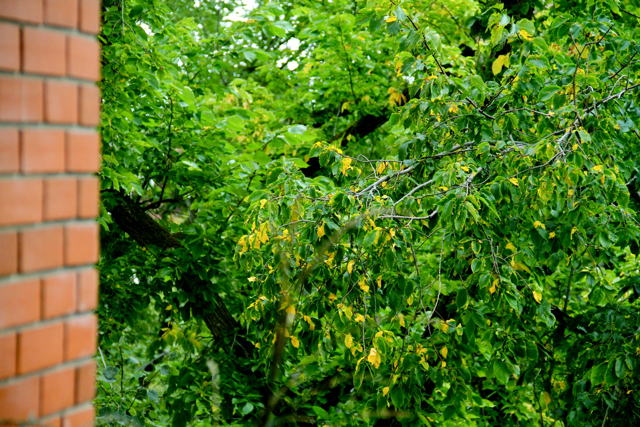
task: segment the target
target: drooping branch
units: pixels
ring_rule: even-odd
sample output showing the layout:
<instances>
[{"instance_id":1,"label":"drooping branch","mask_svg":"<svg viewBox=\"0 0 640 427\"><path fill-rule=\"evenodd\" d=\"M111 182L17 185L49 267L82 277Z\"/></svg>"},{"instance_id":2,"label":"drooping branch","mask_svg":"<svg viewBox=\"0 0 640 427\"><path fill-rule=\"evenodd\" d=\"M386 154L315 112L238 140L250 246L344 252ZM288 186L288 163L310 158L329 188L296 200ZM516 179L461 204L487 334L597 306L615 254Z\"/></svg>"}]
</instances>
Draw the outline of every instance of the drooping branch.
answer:
<instances>
[{"instance_id":1,"label":"drooping branch","mask_svg":"<svg viewBox=\"0 0 640 427\"><path fill-rule=\"evenodd\" d=\"M144 247L153 245L163 249L177 248L182 247L182 243L164 227L156 221L140 206L127 196L121 194L119 202L110 212L114 222L140 245ZM232 316L220 297L218 295L212 307L192 307L195 316L201 317L215 338L220 338L239 329L240 325ZM203 281L198 276L190 276L188 280L180 281L176 284L184 288L193 289L200 287L193 281ZM246 357L249 346L245 345L246 340L242 339L239 346Z\"/></svg>"}]
</instances>

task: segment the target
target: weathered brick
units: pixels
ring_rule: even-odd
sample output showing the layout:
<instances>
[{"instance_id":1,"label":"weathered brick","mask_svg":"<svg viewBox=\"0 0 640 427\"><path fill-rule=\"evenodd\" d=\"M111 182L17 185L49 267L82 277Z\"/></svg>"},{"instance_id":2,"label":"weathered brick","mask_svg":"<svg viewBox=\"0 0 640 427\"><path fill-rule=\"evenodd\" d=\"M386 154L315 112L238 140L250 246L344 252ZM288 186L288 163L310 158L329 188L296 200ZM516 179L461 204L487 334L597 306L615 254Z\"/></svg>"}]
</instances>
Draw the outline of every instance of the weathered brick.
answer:
<instances>
[{"instance_id":1,"label":"weathered brick","mask_svg":"<svg viewBox=\"0 0 640 427\"><path fill-rule=\"evenodd\" d=\"M62 322L58 322L53 324L48 324L27 330L21 331L18 336L18 373L22 374L46 368L60 364L63 360L64 328Z\"/></svg>"},{"instance_id":2,"label":"weathered brick","mask_svg":"<svg viewBox=\"0 0 640 427\"><path fill-rule=\"evenodd\" d=\"M48 221L70 219L76 217L77 213L78 185L76 178L50 178L44 180L44 219Z\"/></svg>"},{"instance_id":3,"label":"weathered brick","mask_svg":"<svg viewBox=\"0 0 640 427\"><path fill-rule=\"evenodd\" d=\"M0 121L7 122L38 122L43 120L43 82L38 79L31 79L16 77L0 76Z\"/></svg>"},{"instance_id":4,"label":"weathered brick","mask_svg":"<svg viewBox=\"0 0 640 427\"><path fill-rule=\"evenodd\" d=\"M8 19L32 23L39 24L43 23L43 7L42 0L2 0L0 3L0 17Z\"/></svg>"},{"instance_id":5,"label":"weathered brick","mask_svg":"<svg viewBox=\"0 0 640 427\"><path fill-rule=\"evenodd\" d=\"M63 33L51 30L28 27L24 27L22 35L22 72L58 76L64 76L67 70L66 55L66 37Z\"/></svg>"},{"instance_id":6,"label":"weathered brick","mask_svg":"<svg viewBox=\"0 0 640 427\"><path fill-rule=\"evenodd\" d=\"M93 264L98 261L99 249L99 228L97 223L92 222L86 223L76 223L65 227L65 240L64 261L66 266L73 266L87 264Z\"/></svg>"},{"instance_id":7,"label":"weathered brick","mask_svg":"<svg viewBox=\"0 0 640 427\"><path fill-rule=\"evenodd\" d=\"M17 353L17 337L16 333L7 333L0 336L0 380L16 375Z\"/></svg>"},{"instance_id":8,"label":"weathered brick","mask_svg":"<svg viewBox=\"0 0 640 427\"><path fill-rule=\"evenodd\" d=\"M48 81L45 83L44 100L44 118L46 122L57 124L74 124L78 122L78 116L79 91L77 84L57 81Z\"/></svg>"},{"instance_id":9,"label":"weathered brick","mask_svg":"<svg viewBox=\"0 0 640 427\"><path fill-rule=\"evenodd\" d=\"M64 245L63 228L60 226L39 228L23 230L19 234L19 267L21 272L30 272L56 268L63 266L63 251Z\"/></svg>"},{"instance_id":10,"label":"weathered brick","mask_svg":"<svg viewBox=\"0 0 640 427\"><path fill-rule=\"evenodd\" d=\"M46 415L60 411L74 405L75 396L75 368L65 368L42 376L41 380L40 389L41 394L40 401L40 415Z\"/></svg>"},{"instance_id":11,"label":"weathered brick","mask_svg":"<svg viewBox=\"0 0 640 427\"><path fill-rule=\"evenodd\" d=\"M100 166L100 140L98 132L70 132L67 134L66 157L67 161L66 163L68 172L80 172L93 173L97 172Z\"/></svg>"},{"instance_id":12,"label":"weathered brick","mask_svg":"<svg viewBox=\"0 0 640 427\"><path fill-rule=\"evenodd\" d=\"M79 105L79 124L86 126L98 126L100 119L100 115L101 97L99 88L94 85L85 84L80 86Z\"/></svg>"},{"instance_id":13,"label":"weathered brick","mask_svg":"<svg viewBox=\"0 0 640 427\"><path fill-rule=\"evenodd\" d=\"M80 312L90 311L96 309L98 302L98 294L99 288L98 284L99 276L97 271L94 267L89 269L83 270L78 273L77 282L78 290L77 295L78 303L77 310Z\"/></svg>"},{"instance_id":14,"label":"weathered brick","mask_svg":"<svg viewBox=\"0 0 640 427\"><path fill-rule=\"evenodd\" d=\"M75 403L79 404L93 399L95 395L96 366L94 361L90 361L90 362L77 368L76 371L76 396Z\"/></svg>"},{"instance_id":15,"label":"weathered brick","mask_svg":"<svg viewBox=\"0 0 640 427\"><path fill-rule=\"evenodd\" d=\"M76 273L72 272L67 272L45 277L42 280L42 315L43 319L48 319L60 316L71 314L76 311L76 297L77 293L76 286Z\"/></svg>"},{"instance_id":16,"label":"weathered brick","mask_svg":"<svg viewBox=\"0 0 640 427\"><path fill-rule=\"evenodd\" d=\"M39 407L40 382L38 377L32 377L4 386L0 386L0 419L28 420L30 418L35 418L39 416L38 406Z\"/></svg>"},{"instance_id":17,"label":"weathered brick","mask_svg":"<svg viewBox=\"0 0 640 427\"><path fill-rule=\"evenodd\" d=\"M90 81L96 81L100 79L100 47L98 41L92 38L80 36L69 36L68 41L68 64L67 68L69 76Z\"/></svg>"},{"instance_id":18,"label":"weathered brick","mask_svg":"<svg viewBox=\"0 0 640 427\"><path fill-rule=\"evenodd\" d=\"M18 270L18 235L16 231L0 231L0 277L10 275L16 273Z\"/></svg>"},{"instance_id":19,"label":"weathered brick","mask_svg":"<svg viewBox=\"0 0 640 427\"><path fill-rule=\"evenodd\" d=\"M19 148L19 131L15 128L0 128L0 174L5 173L17 173L20 167Z\"/></svg>"},{"instance_id":20,"label":"weathered brick","mask_svg":"<svg viewBox=\"0 0 640 427\"><path fill-rule=\"evenodd\" d=\"M65 350L64 352L65 360L72 360L95 355L97 340L97 318L93 313L79 317L71 318L66 322L65 329Z\"/></svg>"},{"instance_id":21,"label":"weathered brick","mask_svg":"<svg viewBox=\"0 0 640 427\"><path fill-rule=\"evenodd\" d=\"M97 177L93 176L92 177L82 178L78 180L78 216L81 218L96 218L99 212L99 181Z\"/></svg>"},{"instance_id":22,"label":"weathered brick","mask_svg":"<svg viewBox=\"0 0 640 427\"><path fill-rule=\"evenodd\" d=\"M9 178L7 179L0 179L0 226L27 224L42 221L43 215L42 203L43 197L43 184L41 179L35 179Z\"/></svg>"},{"instance_id":23,"label":"weathered brick","mask_svg":"<svg viewBox=\"0 0 640 427\"><path fill-rule=\"evenodd\" d=\"M44 0L44 22L49 25L71 28L76 28L78 23L78 0Z\"/></svg>"},{"instance_id":24,"label":"weathered brick","mask_svg":"<svg viewBox=\"0 0 640 427\"><path fill-rule=\"evenodd\" d=\"M20 26L13 24L0 22L0 70L18 71L20 68Z\"/></svg>"},{"instance_id":25,"label":"weathered brick","mask_svg":"<svg viewBox=\"0 0 640 427\"><path fill-rule=\"evenodd\" d=\"M15 283L0 285L0 328L5 328L29 323L40 320L41 304L40 279L30 279Z\"/></svg>"}]
</instances>

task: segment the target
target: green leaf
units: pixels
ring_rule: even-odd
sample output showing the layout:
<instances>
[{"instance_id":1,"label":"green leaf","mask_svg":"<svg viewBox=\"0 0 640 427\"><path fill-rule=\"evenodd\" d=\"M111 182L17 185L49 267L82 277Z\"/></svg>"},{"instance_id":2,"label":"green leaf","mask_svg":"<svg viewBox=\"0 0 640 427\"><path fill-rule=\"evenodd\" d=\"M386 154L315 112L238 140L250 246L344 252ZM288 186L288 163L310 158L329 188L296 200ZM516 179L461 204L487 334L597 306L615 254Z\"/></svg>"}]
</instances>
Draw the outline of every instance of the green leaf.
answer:
<instances>
[{"instance_id":1,"label":"green leaf","mask_svg":"<svg viewBox=\"0 0 640 427\"><path fill-rule=\"evenodd\" d=\"M605 375L607 368L607 364L606 362L601 364L596 367L592 368L590 376L590 379L593 386L599 385L599 384L603 383L605 379Z\"/></svg>"},{"instance_id":2,"label":"green leaf","mask_svg":"<svg viewBox=\"0 0 640 427\"><path fill-rule=\"evenodd\" d=\"M505 385L509 382L510 372L509 365L501 360L497 360L494 364L494 374L499 383Z\"/></svg>"},{"instance_id":3,"label":"green leaf","mask_svg":"<svg viewBox=\"0 0 640 427\"><path fill-rule=\"evenodd\" d=\"M541 101L545 101L551 98L556 92L560 90L560 87L555 85L549 85L541 89L538 95L538 100Z\"/></svg>"}]
</instances>

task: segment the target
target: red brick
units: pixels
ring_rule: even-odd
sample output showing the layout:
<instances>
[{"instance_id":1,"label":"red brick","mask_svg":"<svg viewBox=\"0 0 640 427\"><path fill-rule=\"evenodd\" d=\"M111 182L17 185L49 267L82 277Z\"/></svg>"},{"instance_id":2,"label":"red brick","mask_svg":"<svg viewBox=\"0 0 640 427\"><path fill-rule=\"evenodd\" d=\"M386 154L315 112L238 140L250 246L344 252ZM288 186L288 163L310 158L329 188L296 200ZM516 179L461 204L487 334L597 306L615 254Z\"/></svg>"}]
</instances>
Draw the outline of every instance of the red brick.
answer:
<instances>
[{"instance_id":1,"label":"red brick","mask_svg":"<svg viewBox=\"0 0 640 427\"><path fill-rule=\"evenodd\" d=\"M42 221L43 215L42 209L43 191L42 179L22 179L12 178L10 179L0 179L0 226L23 224L38 222Z\"/></svg>"},{"instance_id":2,"label":"red brick","mask_svg":"<svg viewBox=\"0 0 640 427\"><path fill-rule=\"evenodd\" d=\"M67 70L66 65L66 37L63 33L51 30L24 27L22 37L22 72L59 76L65 75Z\"/></svg>"},{"instance_id":3,"label":"red brick","mask_svg":"<svg viewBox=\"0 0 640 427\"><path fill-rule=\"evenodd\" d=\"M20 69L20 31L19 26L7 23L0 23L0 69L12 71L16 71Z\"/></svg>"},{"instance_id":4,"label":"red brick","mask_svg":"<svg viewBox=\"0 0 640 427\"><path fill-rule=\"evenodd\" d=\"M13 173L19 171L19 133L17 129L1 128L0 131L0 173Z\"/></svg>"},{"instance_id":5,"label":"red brick","mask_svg":"<svg viewBox=\"0 0 640 427\"><path fill-rule=\"evenodd\" d=\"M20 21L39 24L43 22L43 11L42 0L0 0L0 17Z\"/></svg>"},{"instance_id":6,"label":"red brick","mask_svg":"<svg viewBox=\"0 0 640 427\"><path fill-rule=\"evenodd\" d=\"M72 266L97 263L99 254L99 227L97 223L92 222L86 223L77 223L65 227L65 238L64 259L65 265Z\"/></svg>"},{"instance_id":7,"label":"red brick","mask_svg":"<svg viewBox=\"0 0 640 427\"><path fill-rule=\"evenodd\" d=\"M95 363L92 361L87 364L78 367L76 371L76 396L75 403L79 404L93 399L95 395L95 389L96 367Z\"/></svg>"},{"instance_id":8,"label":"red brick","mask_svg":"<svg viewBox=\"0 0 640 427\"><path fill-rule=\"evenodd\" d=\"M100 30L100 13L101 11L100 0L80 0L80 30L87 33L94 34L98 34Z\"/></svg>"},{"instance_id":9,"label":"red brick","mask_svg":"<svg viewBox=\"0 0 640 427\"><path fill-rule=\"evenodd\" d=\"M0 380L14 376L16 372L16 367L17 341L17 337L16 333L7 333L9 334L0 335Z\"/></svg>"},{"instance_id":10,"label":"red brick","mask_svg":"<svg viewBox=\"0 0 640 427\"><path fill-rule=\"evenodd\" d=\"M80 36L69 36L68 43L68 64L67 68L69 76L92 81L96 81L100 79L100 47L98 41L92 38Z\"/></svg>"},{"instance_id":11,"label":"red brick","mask_svg":"<svg viewBox=\"0 0 640 427\"><path fill-rule=\"evenodd\" d=\"M94 268L82 270L82 271L78 273L77 282L78 290L77 294L78 304L77 310L80 312L90 311L96 309L98 302L98 280L99 278L97 270Z\"/></svg>"},{"instance_id":12,"label":"red brick","mask_svg":"<svg viewBox=\"0 0 640 427\"><path fill-rule=\"evenodd\" d=\"M97 340L97 317L93 314L87 315L71 319L66 322L65 331L65 360L72 360L95 355Z\"/></svg>"},{"instance_id":13,"label":"red brick","mask_svg":"<svg viewBox=\"0 0 640 427\"><path fill-rule=\"evenodd\" d=\"M50 25L71 28L76 28L78 21L78 0L44 0L44 22Z\"/></svg>"},{"instance_id":14,"label":"red brick","mask_svg":"<svg viewBox=\"0 0 640 427\"><path fill-rule=\"evenodd\" d=\"M63 266L63 228L59 226L55 227L40 228L25 230L19 233L19 263L21 272L29 272L54 268Z\"/></svg>"},{"instance_id":15,"label":"red brick","mask_svg":"<svg viewBox=\"0 0 640 427\"><path fill-rule=\"evenodd\" d=\"M0 76L0 121L11 122L38 122L43 120L43 84L41 80L19 78L4 76Z\"/></svg>"},{"instance_id":16,"label":"red brick","mask_svg":"<svg viewBox=\"0 0 640 427\"><path fill-rule=\"evenodd\" d=\"M18 373L22 374L61 364L63 357L64 329L62 322L54 323L23 331L18 336Z\"/></svg>"},{"instance_id":17,"label":"red brick","mask_svg":"<svg viewBox=\"0 0 640 427\"><path fill-rule=\"evenodd\" d=\"M77 293L76 286L76 274L72 272L64 273L46 277L42 279L42 314L43 320L74 313L76 309L76 297Z\"/></svg>"},{"instance_id":18,"label":"red brick","mask_svg":"<svg viewBox=\"0 0 640 427\"><path fill-rule=\"evenodd\" d=\"M25 420L38 417L39 413L38 409L39 405L39 386L40 382L38 377L32 377L12 384L0 387L0 419L4 419Z\"/></svg>"},{"instance_id":19,"label":"red brick","mask_svg":"<svg viewBox=\"0 0 640 427\"><path fill-rule=\"evenodd\" d=\"M65 171L65 136L64 131L60 130L38 129L26 129L21 132L21 170L25 173L52 173Z\"/></svg>"},{"instance_id":20,"label":"red brick","mask_svg":"<svg viewBox=\"0 0 640 427\"><path fill-rule=\"evenodd\" d=\"M44 220L62 220L76 217L77 210L78 187L76 178L52 178L44 180Z\"/></svg>"},{"instance_id":21,"label":"red brick","mask_svg":"<svg viewBox=\"0 0 640 427\"><path fill-rule=\"evenodd\" d=\"M41 296L40 289L40 279L32 279L16 283L0 285L0 328L5 328L33 322L40 319Z\"/></svg>"},{"instance_id":22,"label":"red brick","mask_svg":"<svg viewBox=\"0 0 640 427\"><path fill-rule=\"evenodd\" d=\"M17 232L13 231L9 231L5 232L0 232L0 277L16 273L18 270L18 241Z\"/></svg>"},{"instance_id":23,"label":"red brick","mask_svg":"<svg viewBox=\"0 0 640 427\"><path fill-rule=\"evenodd\" d=\"M88 408L75 411L71 413L66 413L63 418L63 427L93 427L94 423L94 419L95 411L93 406L86 407Z\"/></svg>"},{"instance_id":24,"label":"red brick","mask_svg":"<svg viewBox=\"0 0 640 427\"><path fill-rule=\"evenodd\" d=\"M74 124L78 122L78 104L79 100L78 93L78 86L72 83L56 81L46 81L44 89L44 118L46 122L57 124Z\"/></svg>"},{"instance_id":25,"label":"red brick","mask_svg":"<svg viewBox=\"0 0 640 427\"><path fill-rule=\"evenodd\" d=\"M78 216L81 218L96 218L99 212L99 181L97 177L93 176L91 177L83 178L78 181Z\"/></svg>"},{"instance_id":26,"label":"red brick","mask_svg":"<svg viewBox=\"0 0 640 427\"><path fill-rule=\"evenodd\" d=\"M67 135L67 151L66 155L67 163L67 171L72 172L85 172L92 173L97 172L100 166L100 138L98 132L69 132Z\"/></svg>"},{"instance_id":27,"label":"red brick","mask_svg":"<svg viewBox=\"0 0 640 427\"><path fill-rule=\"evenodd\" d=\"M40 392L41 390L40 401L40 415L46 415L60 411L74 405L75 393L75 368L67 368L65 369L56 371L41 377Z\"/></svg>"},{"instance_id":28,"label":"red brick","mask_svg":"<svg viewBox=\"0 0 640 427\"><path fill-rule=\"evenodd\" d=\"M100 115L101 97L99 88L94 85L80 85L79 116L79 123L85 126L98 126L100 119Z\"/></svg>"},{"instance_id":29,"label":"red brick","mask_svg":"<svg viewBox=\"0 0 640 427\"><path fill-rule=\"evenodd\" d=\"M62 427L62 418L59 416L52 416L54 417L46 418L44 419L39 422L40 425L48 427Z\"/></svg>"}]
</instances>

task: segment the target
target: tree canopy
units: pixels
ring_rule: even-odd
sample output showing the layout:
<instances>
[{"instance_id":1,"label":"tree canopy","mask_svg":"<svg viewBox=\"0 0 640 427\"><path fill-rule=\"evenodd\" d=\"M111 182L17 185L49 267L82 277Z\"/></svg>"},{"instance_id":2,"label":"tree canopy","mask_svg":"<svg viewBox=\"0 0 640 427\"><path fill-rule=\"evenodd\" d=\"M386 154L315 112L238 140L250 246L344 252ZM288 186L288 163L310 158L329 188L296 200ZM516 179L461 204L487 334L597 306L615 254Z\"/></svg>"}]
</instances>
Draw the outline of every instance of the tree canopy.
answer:
<instances>
[{"instance_id":1,"label":"tree canopy","mask_svg":"<svg viewBox=\"0 0 640 427\"><path fill-rule=\"evenodd\" d=\"M640 4L635 0L540 1L452 0L309 1L103 0L102 45L102 237L98 397L96 401L98 425L216 426L580 426L631 425L640 420L640 267L638 259L640 231L640 104Z\"/></svg>"}]
</instances>

